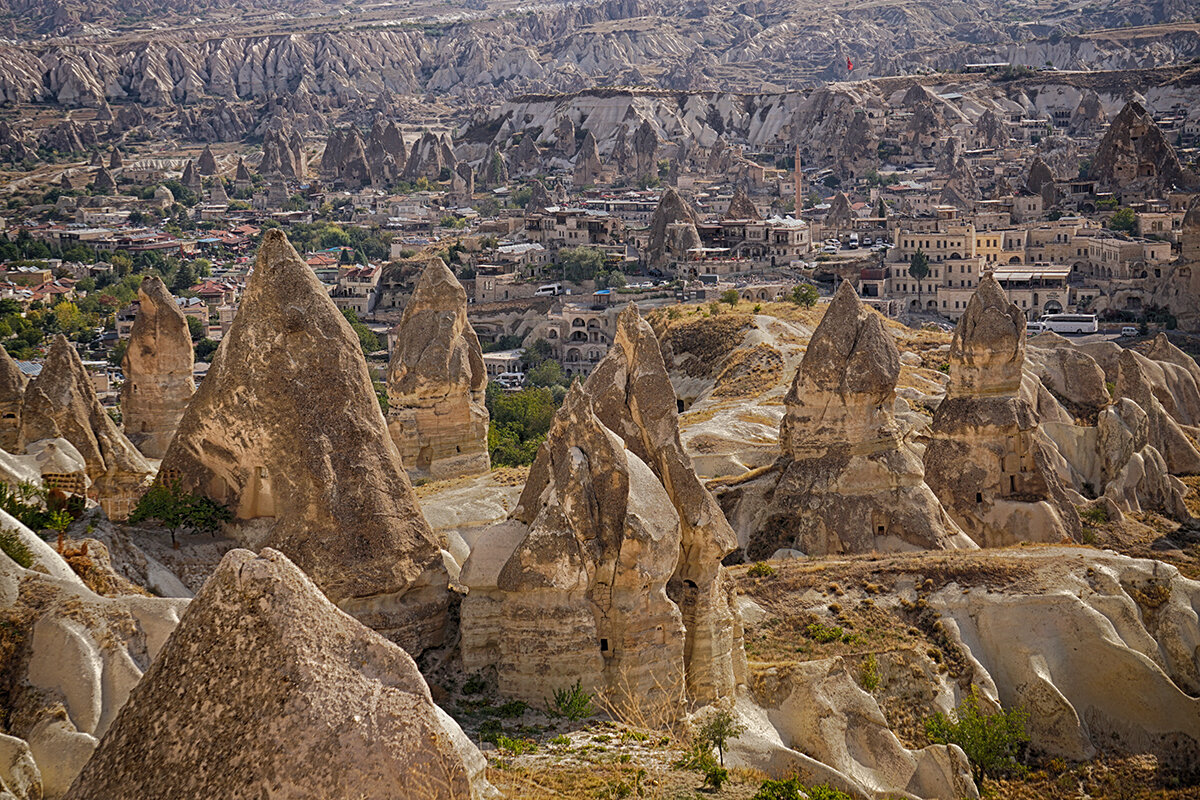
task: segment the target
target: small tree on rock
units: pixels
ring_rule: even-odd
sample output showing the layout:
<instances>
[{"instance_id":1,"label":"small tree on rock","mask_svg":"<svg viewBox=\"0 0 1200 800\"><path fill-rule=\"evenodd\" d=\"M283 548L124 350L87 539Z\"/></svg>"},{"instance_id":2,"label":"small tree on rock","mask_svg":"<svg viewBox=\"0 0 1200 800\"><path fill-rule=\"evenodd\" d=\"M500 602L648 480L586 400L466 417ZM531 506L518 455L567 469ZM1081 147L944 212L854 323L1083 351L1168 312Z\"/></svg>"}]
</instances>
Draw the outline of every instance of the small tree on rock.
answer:
<instances>
[{"instance_id":1,"label":"small tree on rock","mask_svg":"<svg viewBox=\"0 0 1200 800\"><path fill-rule=\"evenodd\" d=\"M180 480L169 483L156 482L143 496L135 509L128 518L129 523L134 524L145 521L156 520L170 531L173 547L178 547L176 533L189 530L194 533L215 533L220 530L221 524L232 519L232 513L228 507L201 495L189 494L182 489Z\"/></svg>"}]
</instances>

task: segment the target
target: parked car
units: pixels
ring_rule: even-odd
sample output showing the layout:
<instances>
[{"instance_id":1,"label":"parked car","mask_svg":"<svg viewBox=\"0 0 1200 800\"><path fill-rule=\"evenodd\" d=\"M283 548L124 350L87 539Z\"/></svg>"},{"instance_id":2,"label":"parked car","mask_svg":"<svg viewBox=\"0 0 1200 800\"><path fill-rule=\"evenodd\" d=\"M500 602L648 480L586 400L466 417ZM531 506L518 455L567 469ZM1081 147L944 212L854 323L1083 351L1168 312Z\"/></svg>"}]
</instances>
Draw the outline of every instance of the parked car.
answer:
<instances>
[{"instance_id":1,"label":"parked car","mask_svg":"<svg viewBox=\"0 0 1200 800\"><path fill-rule=\"evenodd\" d=\"M1120 331L1120 336L1125 337L1132 337L1137 336L1139 332L1137 327L1133 326L1123 326Z\"/></svg>"}]
</instances>

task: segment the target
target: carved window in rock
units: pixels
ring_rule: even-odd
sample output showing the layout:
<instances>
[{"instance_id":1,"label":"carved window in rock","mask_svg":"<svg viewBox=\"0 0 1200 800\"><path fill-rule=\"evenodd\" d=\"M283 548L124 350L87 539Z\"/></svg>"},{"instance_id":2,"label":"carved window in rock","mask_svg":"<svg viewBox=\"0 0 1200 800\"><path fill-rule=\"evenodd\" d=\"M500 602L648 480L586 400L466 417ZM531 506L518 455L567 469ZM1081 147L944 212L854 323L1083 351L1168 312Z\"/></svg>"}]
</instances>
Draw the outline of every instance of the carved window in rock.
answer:
<instances>
[{"instance_id":1,"label":"carved window in rock","mask_svg":"<svg viewBox=\"0 0 1200 800\"><path fill-rule=\"evenodd\" d=\"M249 519L275 516L275 503L270 475L268 469L264 466L258 466L251 469L250 478L243 493L241 502L242 512L240 516Z\"/></svg>"},{"instance_id":2,"label":"carved window in rock","mask_svg":"<svg viewBox=\"0 0 1200 800\"><path fill-rule=\"evenodd\" d=\"M158 481L165 486L171 486L181 480L181 474L179 470L174 468L163 470L161 470L158 475Z\"/></svg>"}]
</instances>

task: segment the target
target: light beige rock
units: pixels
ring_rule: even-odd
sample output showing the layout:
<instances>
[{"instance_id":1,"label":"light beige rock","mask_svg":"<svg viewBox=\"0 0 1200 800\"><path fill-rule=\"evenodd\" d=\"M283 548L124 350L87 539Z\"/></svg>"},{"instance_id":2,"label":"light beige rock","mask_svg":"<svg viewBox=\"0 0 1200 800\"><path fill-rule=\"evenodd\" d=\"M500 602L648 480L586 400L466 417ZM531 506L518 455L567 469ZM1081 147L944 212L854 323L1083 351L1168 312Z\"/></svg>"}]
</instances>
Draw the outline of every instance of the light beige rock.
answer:
<instances>
[{"instance_id":1,"label":"light beige rock","mask_svg":"<svg viewBox=\"0 0 1200 800\"><path fill-rule=\"evenodd\" d=\"M27 381L25 376L5 349L0 347L0 388L0 449L12 453L20 453L23 445L19 437L20 413L24 392Z\"/></svg>"},{"instance_id":2,"label":"light beige rock","mask_svg":"<svg viewBox=\"0 0 1200 800\"><path fill-rule=\"evenodd\" d=\"M575 383L556 416L537 457L519 503L509 520L481 537L461 573L469 592L462 605L462 658L466 672L495 669L501 694L541 706L556 691L580 681L585 690L599 694L611 705L641 714L650 726L680 719L685 702L684 627L679 609L667 594L667 583L676 572L680 549L680 520L669 495L653 471L597 419L584 388Z\"/></svg>"},{"instance_id":3,"label":"light beige rock","mask_svg":"<svg viewBox=\"0 0 1200 800\"><path fill-rule=\"evenodd\" d=\"M16 737L0 734L0 792L5 792L17 800L39 800L42 796L42 781L40 772L27 743Z\"/></svg>"},{"instance_id":4,"label":"light beige rock","mask_svg":"<svg viewBox=\"0 0 1200 800\"><path fill-rule=\"evenodd\" d=\"M0 778L10 790L9 779L31 783L38 774L38 791L29 798L57 799L64 794L179 619L188 601L129 595L102 597L89 590L57 553L16 520L2 514L0 524L17 532L34 553L34 567L26 570L0 555L0 603L8 612L14 635L27 642L7 666L13 687L5 702L7 732L28 743L28 753L37 767L25 763L21 748L10 748L8 739L0 740ZM4 770L6 762L12 765L7 776ZM4 762L10 754L16 760Z\"/></svg>"},{"instance_id":5,"label":"light beige rock","mask_svg":"<svg viewBox=\"0 0 1200 800\"><path fill-rule=\"evenodd\" d=\"M1166 409L1154 390L1154 385L1142 358L1130 350L1123 350L1118 357L1117 381L1114 394L1116 398L1133 400L1148 416L1148 441L1163 457L1170 472L1177 475L1194 474L1200 471L1200 452L1175 419Z\"/></svg>"},{"instance_id":6,"label":"light beige rock","mask_svg":"<svg viewBox=\"0 0 1200 800\"><path fill-rule=\"evenodd\" d=\"M1200 664L1196 659L1200 641L1195 609L1200 606L1200 584L1181 577L1174 566L1092 550L1061 548L1016 555L1036 571L1027 585L1045 587L1013 593L976 586L966 593L954 584L929 597L930 606L940 612L949 638L962 647L976 668L976 684L1006 708L1027 708L1032 746L1043 753L1072 760L1090 760L1099 748L1127 753L1154 753L1162 762L1189 769L1200 757Z\"/></svg>"},{"instance_id":7,"label":"light beige rock","mask_svg":"<svg viewBox=\"0 0 1200 800\"><path fill-rule=\"evenodd\" d=\"M585 390L592 399L594 411L602 424L622 438L626 448L651 467L663 485L681 520L681 541L677 567L667 587L668 596L679 606L685 629L685 664L689 699L700 706L734 694L736 684L744 682L745 660L733 587L720 562L737 547L737 539L712 494L702 485L680 440L675 396L654 330L639 315L636 306L630 303L619 315L612 348L586 381Z\"/></svg>"},{"instance_id":8,"label":"light beige rock","mask_svg":"<svg viewBox=\"0 0 1200 800\"><path fill-rule=\"evenodd\" d=\"M123 519L132 511L153 474L153 468L120 430L101 405L80 358L73 346L60 334L54 340L40 375L27 385L21 412L20 440L26 442L61 437L71 443L85 459L94 496L111 519Z\"/></svg>"},{"instance_id":9,"label":"light beige rock","mask_svg":"<svg viewBox=\"0 0 1200 800\"><path fill-rule=\"evenodd\" d=\"M134 323L122 365L125 381L121 389L122 417L126 435L146 457L162 459L195 389L193 377L194 351L186 319L160 278L151 275L143 280L138 292L140 307Z\"/></svg>"},{"instance_id":10,"label":"light beige rock","mask_svg":"<svg viewBox=\"0 0 1200 800\"><path fill-rule=\"evenodd\" d=\"M750 536L745 555L752 560L767 558L779 548L794 548L813 556L835 553L974 547L925 483L921 458L906 445L894 415L895 387L900 371L899 351L878 314L864 306L849 282L842 283L812 337L785 401L787 410L780 426L781 457L773 473L733 494L734 502L764 507L758 529Z\"/></svg>"},{"instance_id":11,"label":"light beige rock","mask_svg":"<svg viewBox=\"0 0 1200 800\"><path fill-rule=\"evenodd\" d=\"M1020 393L1025 361L1025 318L1018 308L1010 303L995 279L988 274L981 280L955 330L950 352L950 384L933 418L930 442L924 456L926 482L960 527L978 544L985 547L1004 546L1021 541L1055 542L1078 538L1081 528L1079 517L1056 466L1057 450L1040 429L1038 415Z\"/></svg>"},{"instance_id":12,"label":"light beige rock","mask_svg":"<svg viewBox=\"0 0 1200 800\"><path fill-rule=\"evenodd\" d=\"M752 686L753 697L763 708L786 748L806 754L873 795L892 796L897 792L921 798L951 798L978 797L966 756L958 747L937 745L914 751L903 748L873 696L859 687L846 663L840 658L802 662L783 669L771 670L757 676Z\"/></svg>"},{"instance_id":13,"label":"light beige rock","mask_svg":"<svg viewBox=\"0 0 1200 800\"><path fill-rule=\"evenodd\" d=\"M436 541L421 514L382 415L356 335L308 267L279 230L266 232L239 313L217 352L207 376L188 407L161 467L161 475L228 505L236 516L229 532L247 547L276 547L295 561L337 605L417 654L442 640L448 598L448 577Z\"/></svg>"},{"instance_id":14,"label":"light beige rock","mask_svg":"<svg viewBox=\"0 0 1200 800\"><path fill-rule=\"evenodd\" d=\"M484 398L487 376L478 339L468 320L466 292L442 259L431 259L423 271L397 330L397 344L388 369L388 430L411 477L442 479L486 472L490 467L487 438L489 417Z\"/></svg>"},{"instance_id":15,"label":"light beige rock","mask_svg":"<svg viewBox=\"0 0 1200 800\"><path fill-rule=\"evenodd\" d=\"M478 760L468 767L460 753L461 731L435 708L426 684L409 655L334 607L296 566L279 552L267 549L259 557L245 550L231 551L195 599L68 793L69 800L96 800L127 797L191 800L258 798L263 796L341 798L459 798L483 796Z\"/></svg>"}]
</instances>

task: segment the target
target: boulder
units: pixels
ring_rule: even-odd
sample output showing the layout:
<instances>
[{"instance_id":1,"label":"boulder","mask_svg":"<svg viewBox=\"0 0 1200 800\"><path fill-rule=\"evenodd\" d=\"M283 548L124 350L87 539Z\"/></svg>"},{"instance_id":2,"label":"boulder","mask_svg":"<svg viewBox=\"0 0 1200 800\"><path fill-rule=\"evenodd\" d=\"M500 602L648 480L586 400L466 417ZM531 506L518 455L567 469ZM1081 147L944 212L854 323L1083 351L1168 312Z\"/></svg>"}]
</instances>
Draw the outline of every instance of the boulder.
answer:
<instances>
[{"instance_id":1,"label":"boulder","mask_svg":"<svg viewBox=\"0 0 1200 800\"><path fill-rule=\"evenodd\" d=\"M786 412L779 427L781 455L758 530L751 534L746 550L748 559L764 559L779 548L794 548L811 555L881 551L974 547L925 483L921 459L905 442L894 414L896 384L900 371L899 353L880 316L863 305L850 283L843 281L814 333L785 400ZM760 496L752 491L743 494L743 501L756 505Z\"/></svg>"},{"instance_id":2,"label":"boulder","mask_svg":"<svg viewBox=\"0 0 1200 800\"><path fill-rule=\"evenodd\" d=\"M231 551L189 606L177 629L138 685L68 793L67 800L106 800L117 797L170 797L179 800L258 798L264 795L329 798L455 798L483 796L482 757L468 742L463 747L461 730L434 706L428 687L410 655L334 607L306 575L279 552L267 548L259 557L245 550Z\"/></svg>"},{"instance_id":3,"label":"boulder","mask_svg":"<svg viewBox=\"0 0 1200 800\"><path fill-rule=\"evenodd\" d=\"M132 511L153 474L153 468L107 413L97 397L91 380L73 346L60 334L54 340L40 374L26 386L20 417L19 440L26 444L44 439L65 438L84 458L93 494L111 519L123 519Z\"/></svg>"},{"instance_id":4,"label":"boulder","mask_svg":"<svg viewBox=\"0 0 1200 800\"><path fill-rule=\"evenodd\" d=\"M448 576L435 539L418 508L397 449L389 436L356 334L281 230L266 231L239 312L179 425L162 465L160 476L229 506L235 519L228 531L245 546L279 548L309 575L334 603L416 654L441 641L446 617Z\"/></svg>"},{"instance_id":5,"label":"boulder","mask_svg":"<svg viewBox=\"0 0 1200 800\"><path fill-rule=\"evenodd\" d=\"M388 370L388 430L411 477L443 479L489 471L488 431L489 417L484 401L487 376L478 339L467 319L467 294L452 272L441 259L431 259L426 266L407 305L397 332L397 343Z\"/></svg>"},{"instance_id":6,"label":"boulder","mask_svg":"<svg viewBox=\"0 0 1200 800\"><path fill-rule=\"evenodd\" d=\"M1038 414L1021 393L1026 344L1025 319L1020 309L1010 303L995 278L985 274L956 327L950 350L950 380L946 395L937 408L932 422L931 439L924 456L926 481L958 525L981 547L1005 546L1021 541L1057 542L1065 538L1077 539L1082 528L1078 514L1059 472L1061 457L1040 428Z\"/></svg>"},{"instance_id":7,"label":"boulder","mask_svg":"<svg viewBox=\"0 0 1200 800\"><path fill-rule=\"evenodd\" d=\"M162 459L195 389L193 377L194 353L186 318L160 278L153 276L144 279L139 288L139 307L122 365L125 381L121 389L121 405L125 433L133 444L148 458Z\"/></svg>"}]
</instances>

